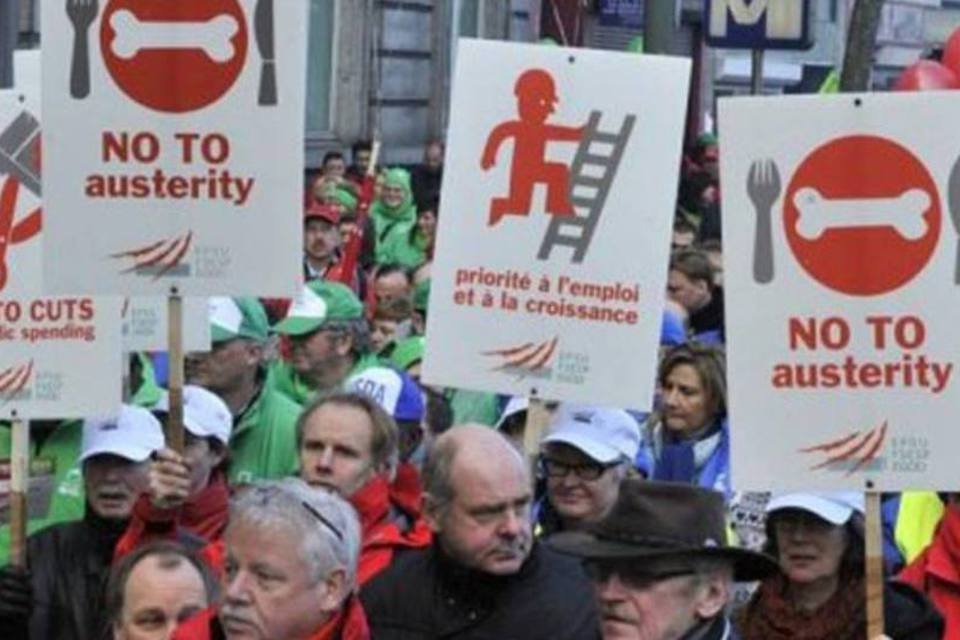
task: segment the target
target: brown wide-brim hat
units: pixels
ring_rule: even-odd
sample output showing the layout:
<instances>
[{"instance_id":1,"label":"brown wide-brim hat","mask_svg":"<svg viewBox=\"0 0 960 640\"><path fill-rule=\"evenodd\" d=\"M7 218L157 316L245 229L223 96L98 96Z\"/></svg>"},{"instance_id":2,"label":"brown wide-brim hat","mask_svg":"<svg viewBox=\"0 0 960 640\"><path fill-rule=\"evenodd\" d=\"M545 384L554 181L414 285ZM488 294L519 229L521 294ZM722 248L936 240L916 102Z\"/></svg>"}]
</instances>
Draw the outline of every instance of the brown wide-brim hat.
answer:
<instances>
[{"instance_id":1,"label":"brown wide-brim hat","mask_svg":"<svg viewBox=\"0 0 960 640\"><path fill-rule=\"evenodd\" d=\"M561 552L591 560L648 559L680 564L687 560L699 558L712 558L730 561L736 581L752 581L761 580L780 571L777 562L767 555L727 545L724 498L717 492L686 484L627 479L621 483L618 498L609 515L588 531L558 533L549 539L548 544Z\"/></svg>"}]
</instances>

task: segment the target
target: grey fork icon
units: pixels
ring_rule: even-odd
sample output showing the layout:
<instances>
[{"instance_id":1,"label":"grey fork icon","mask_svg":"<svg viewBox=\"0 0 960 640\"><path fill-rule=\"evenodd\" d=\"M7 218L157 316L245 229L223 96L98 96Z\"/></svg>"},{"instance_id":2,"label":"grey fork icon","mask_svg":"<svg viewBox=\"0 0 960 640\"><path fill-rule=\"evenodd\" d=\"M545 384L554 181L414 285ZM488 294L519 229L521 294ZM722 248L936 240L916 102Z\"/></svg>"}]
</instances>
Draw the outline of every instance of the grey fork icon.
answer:
<instances>
[{"instance_id":1,"label":"grey fork icon","mask_svg":"<svg viewBox=\"0 0 960 640\"><path fill-rule=\"evenodd\" d=\"M90 27L99 12L98 0L66 0L66 13L73 26L74 36L70 81L70 95L76 99L83 99L87 97L90 91L89 52L88 36Z\"/></svg>"},{"instance_id":2,"label":"grey fork icon","mask_svg":"<svg viewBox=\"0 0 960 640\"><path fill-rule=\"evenodd\" d=\"M766 284L773 280L774 273L771 211L781 192L781 181L776 163L769 159L754 161L750 167L746 184L747 193L754 207L756 215L753 261L753 277L758 284Z\"/></svg>"},{"instance_id":3,"label":"grey fork icon","mask_svg":"<svg viewBox=\"0 0 960 640\"><path fill-rule=\"evenodd\" d=\"M954 164L949 177L948 186L948 205L953 224L958 235L957 254L955 260L955 265L954 284L960 284L960 156Z\"/></svg>"}]
</instances>

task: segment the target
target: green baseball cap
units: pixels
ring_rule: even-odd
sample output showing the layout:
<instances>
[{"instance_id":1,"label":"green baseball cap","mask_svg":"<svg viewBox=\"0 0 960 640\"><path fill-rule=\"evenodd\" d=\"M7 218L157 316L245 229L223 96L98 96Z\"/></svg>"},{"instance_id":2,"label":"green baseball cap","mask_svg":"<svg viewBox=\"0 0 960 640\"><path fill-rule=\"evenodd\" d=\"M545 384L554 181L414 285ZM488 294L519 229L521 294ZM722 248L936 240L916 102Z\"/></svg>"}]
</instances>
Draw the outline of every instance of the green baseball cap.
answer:
<instances>
[{"instance_id":1,"label":"green baseball cap","mask_svg":"<svg viewBox=\"0 0 960 640\"><path fill-rule=\"evenodd\" d=\"M209 299L209 317L211 333L211 339L213 343L223 342L237 338L247 338L260 342L266 342L269 336L269 322L264 308L256 298L246 297L214 297Z\"/></svg>"},{"instance_id":2,"label":"green baseball cap","mask_svg":"<svg viewBox=\"0 0 960 640\"><path fill-rule=\"evenodd\" d=\"M283 335L300 336L314 332L330 321L350 320L363 318L363 305L354 292L342 283L315 279L304 286L299 297L294 301L285 318L274 326L274 331Z\"/></svg>"},{"instance_id":3,"label":"green baseball cap","mask_svg":"<svg viewBox=\"0 0 960 640\"><path fill-rule=\"evenodd\" d=\"M416 311L425 312L427 311L429 299L431 283L429 278L422 281L415 286L413 293L413 306Z\"/></svg>"},{"instance_id":4,"label":"green baseball cap","mask_svg":"<svg viewBox=\"0 0 960 640\"><path fill-rule=\"evenodd\" d=\"M394 348L390 354L390 360L394 365L405 371L418 362L422 361L425 348L425 338L422 336L413 336L397 342Z\"/></svg>"}]
</instances>

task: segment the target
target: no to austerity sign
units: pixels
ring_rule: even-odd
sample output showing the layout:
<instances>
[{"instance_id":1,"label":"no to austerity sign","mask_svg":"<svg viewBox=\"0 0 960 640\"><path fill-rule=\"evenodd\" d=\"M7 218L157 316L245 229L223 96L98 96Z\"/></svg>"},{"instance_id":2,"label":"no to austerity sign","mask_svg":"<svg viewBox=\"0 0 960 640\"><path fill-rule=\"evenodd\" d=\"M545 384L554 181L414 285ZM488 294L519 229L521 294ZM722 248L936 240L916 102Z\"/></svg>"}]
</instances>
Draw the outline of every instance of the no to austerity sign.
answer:
<instances>
[{"instance_id":1,"label":"no to austerity sign","mask_svg":"<svg viewBox=\"0 0 960 640\"><path fill-rule=\"evenodd\" d=\"M166 294L174 285L183 295L278 295L298 290L301 228L306 30L306 2L270 0L107 0L99 3L75 1L58 10L43 11L44 116L45 208L48 223L45 271L48 290L67 293Z\"/></svg>"},{"instance_id":2,"label":"no to austerity sign","mask_svg":"<svg viewBox=\"0 0 960 640\"><path fill-rule=\"evenodd\" d=\"M799 488L896 490L955 486L954 450L960 395L957 291L960 286L960 134L934 123L947 123L960 105L960 96L950 93L927 93L722 100L721 109L725 274L733 483L739 489Z\"/></svg>"},{"instance_id":3,"label":"no to austerity sign","mask_svg":"<svg viewBox=\"0 0 960 640\"><path fill-rule=\"evenodd\" d=\"M425 380L438 384L642 409L652 400L675 192L677 178L689 73L688 60L574 49L462 40L458 49L437 251L434 263L424 371Z\"/></svg>"},{"instance_id":4,"label":"no to austerity sign","mask_svg":"<svg viewBox=\"0 0 960 640\"><path fill-rule=\"evenodd\" d=\"M114 410L121 400L120 301L110 298L44 296L41 284L42 240L47 231L45 213L41 208L42 191L39 159L40 137L39 54L17 54L17 86L12 90L0 91L0 418L56 418L90 415Z\"/></svg>"}]
</instances>

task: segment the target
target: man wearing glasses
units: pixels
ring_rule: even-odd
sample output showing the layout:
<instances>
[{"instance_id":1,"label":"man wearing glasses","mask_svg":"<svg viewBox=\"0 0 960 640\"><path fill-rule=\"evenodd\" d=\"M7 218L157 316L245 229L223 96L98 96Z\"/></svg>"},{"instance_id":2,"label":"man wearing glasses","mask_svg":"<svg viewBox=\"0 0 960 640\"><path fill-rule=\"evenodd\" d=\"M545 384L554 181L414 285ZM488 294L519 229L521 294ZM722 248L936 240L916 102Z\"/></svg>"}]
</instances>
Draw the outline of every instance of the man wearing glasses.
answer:
<instances>
[{"instance_id":1,"label":"man wearing glasses","mask_svg":"<svg viewBox=\"0 0 960 640\"><path fill-rule=\"evenodd\" d=\"M690 485L629 479L623 482L618 499L608 516L587 531L558 533L549 543L560 551L581 557L594 583L604 640L639 638L646 640L733 640L737 637L725 613L734 581L756 581L778 572L777 563L766 555L727 546L723 494Z\"/></svg>"},{"instance_id":2,"label":"man wearing glasses","mask_svg":"<svg viewBox=\"0 0 960 640\"><path fill-rule=\"evenodd\" d=\"M174 634L173 640L238 640L242 638L269 640L346 638L364 640L370 637L362 608L354 593L360 542L359 524L352 508L336 494L314 490L296 478L278 482L253 485L240 493L231 506L230 521L224 538L226 555L222 597L219 607L208 609L183 623Z\"/></svg>"},{"instance_id":3,"label":"man wearing glasses","mask_svg":"<svg viewBox=\"0 0 960 640\"><path fill-rule=\"evenodd\" d=\"M537 514L538 532L541 536L549 536L559 531L582 529L597 522L609 513L617 499L620 483L631 471L640 446L640 431L638 423L625 411L595 407L571 405L561 405L555 414L548 432L541 443L540 471L546 482L546 498Z\"/></svg>"}]
</instances>

